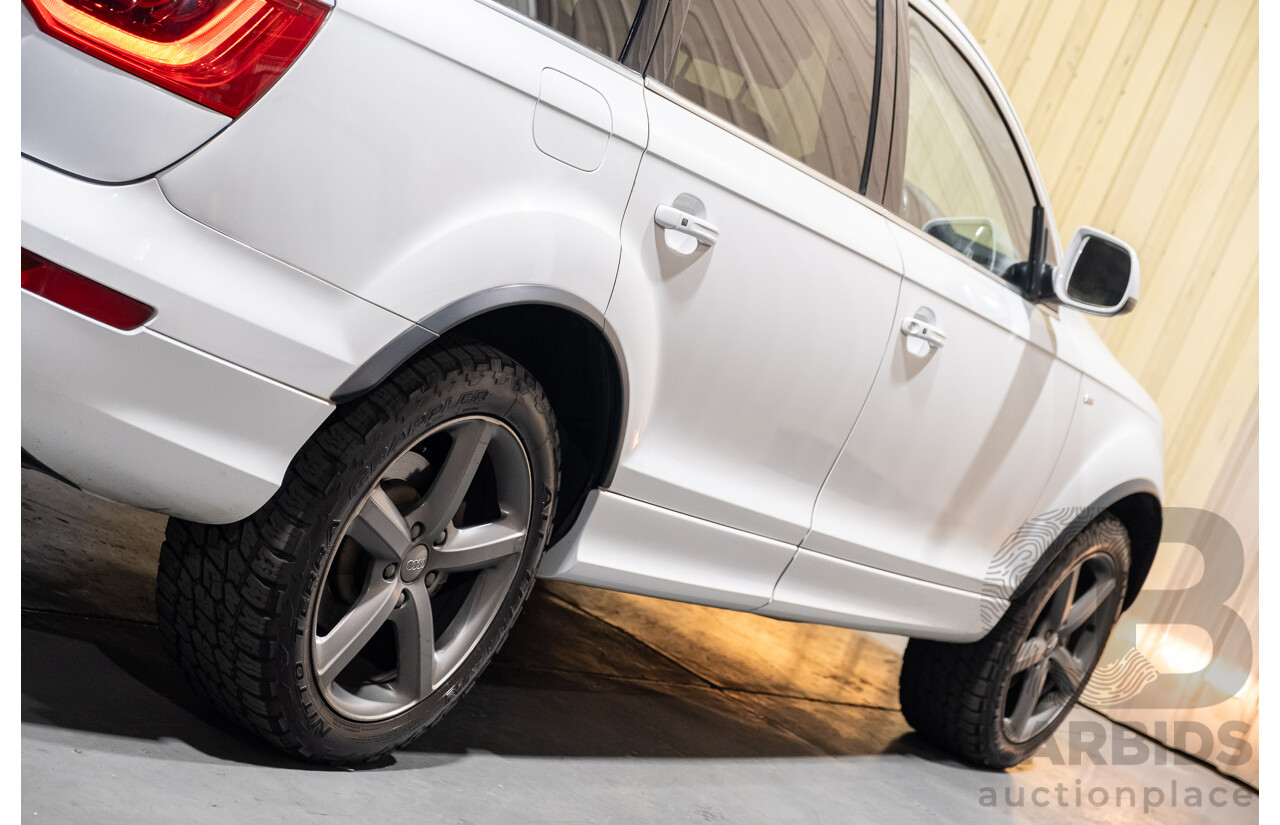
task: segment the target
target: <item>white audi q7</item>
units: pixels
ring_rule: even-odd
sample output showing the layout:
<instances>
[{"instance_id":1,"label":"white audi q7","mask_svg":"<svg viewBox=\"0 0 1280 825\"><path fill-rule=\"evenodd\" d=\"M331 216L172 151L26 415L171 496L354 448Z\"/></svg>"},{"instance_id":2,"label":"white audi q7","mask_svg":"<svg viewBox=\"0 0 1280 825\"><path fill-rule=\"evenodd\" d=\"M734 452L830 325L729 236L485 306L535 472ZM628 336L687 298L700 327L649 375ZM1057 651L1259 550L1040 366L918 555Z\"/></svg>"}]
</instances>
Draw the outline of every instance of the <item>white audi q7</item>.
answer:
<instances>
[{"instance_id":1,"label":"white audi q7","mask_svg":"<svg viewBox=\"0 0 1280 825\"><path fill-rule=\"evenodd\" d=\"M1138 262L1125 243L1085 227L1063 253L1044 187L1007 96L972 38L948 8L928 0L22 0L23 461L98 495L169 515L156 596L162 632L195 688L228 715L294 755L331 764L369 761L418 737L468 691L507 635L537 576L805 621L909 635L900 685L905 719L927 737L977 765L1010 766L1034 752L1077 700L1121 611L1133 601L1151 566L1161 532L1162 424L1156 406L1107 350L1084 316L1130 312L1138 296Z\"/></svg>"}]
</instances>

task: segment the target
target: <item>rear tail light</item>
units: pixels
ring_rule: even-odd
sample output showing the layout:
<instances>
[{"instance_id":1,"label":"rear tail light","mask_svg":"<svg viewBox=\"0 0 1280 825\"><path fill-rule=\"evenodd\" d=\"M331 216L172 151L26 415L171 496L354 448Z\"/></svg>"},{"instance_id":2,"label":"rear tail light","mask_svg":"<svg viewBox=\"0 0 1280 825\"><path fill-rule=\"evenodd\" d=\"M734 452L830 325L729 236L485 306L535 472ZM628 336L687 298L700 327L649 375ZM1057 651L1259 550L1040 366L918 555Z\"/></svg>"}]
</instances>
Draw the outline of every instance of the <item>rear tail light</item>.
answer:
<instances>
[{"instance_id":1,"label":"rear tail light","mask_svg":"<svg viewBox=\"0 0 1280 825\"><path fill-rule=\"evenodd\" d=\"M23 248L21 278L22 288L76 312L118 329L126 331L136 329L148 321L156 313L152 307L51 262Z\"/></svg>"},{"instance_id":2,"label":"rear tail light","mask_svg":"<svg viewBox=\"0 0 1280 825\"><path fill-rule=\"evenodd\" d=\"M24 0L41 30L74 47L223 114L235 117L262 95L301 53L326 16L329 7L315 0Z\"/></svg>"}]
</instances>

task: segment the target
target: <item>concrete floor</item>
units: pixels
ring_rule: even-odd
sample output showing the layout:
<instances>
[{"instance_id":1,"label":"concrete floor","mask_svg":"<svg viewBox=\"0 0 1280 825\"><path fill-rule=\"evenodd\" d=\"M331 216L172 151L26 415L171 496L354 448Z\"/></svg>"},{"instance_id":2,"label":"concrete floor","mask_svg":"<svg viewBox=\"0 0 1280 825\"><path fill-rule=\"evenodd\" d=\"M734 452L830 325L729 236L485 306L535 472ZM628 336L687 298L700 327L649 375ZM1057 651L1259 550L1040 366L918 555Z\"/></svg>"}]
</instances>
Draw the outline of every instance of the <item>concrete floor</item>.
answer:
<instances>
[{"instance_id":1,"label":"concrete floor","mask_svg":"<svg viewBox=\"0 0 1280 825\"><path fill-rule=\"evenodd\" d=\"M316 768L288 760L211 712L195 699L162 651L150 599L164 519L83 495L35 473L23 471L22 800L25 821L79 823L327 822L502 823L726 822L731 823L983 823L994 815L1039 822L1258 822L1257 796L1207 768L1148 743L1139 765L1100 764L1071 746L1103 735L1112 743L1126 732L1091 711L1077 709L1048 752L1009 772L981 772L955 762L911 733L896 707L900 640L551 583L538 587L507 645L474 691L439 727L412 747L360 770Z\"/></svg>"}]
</instances>

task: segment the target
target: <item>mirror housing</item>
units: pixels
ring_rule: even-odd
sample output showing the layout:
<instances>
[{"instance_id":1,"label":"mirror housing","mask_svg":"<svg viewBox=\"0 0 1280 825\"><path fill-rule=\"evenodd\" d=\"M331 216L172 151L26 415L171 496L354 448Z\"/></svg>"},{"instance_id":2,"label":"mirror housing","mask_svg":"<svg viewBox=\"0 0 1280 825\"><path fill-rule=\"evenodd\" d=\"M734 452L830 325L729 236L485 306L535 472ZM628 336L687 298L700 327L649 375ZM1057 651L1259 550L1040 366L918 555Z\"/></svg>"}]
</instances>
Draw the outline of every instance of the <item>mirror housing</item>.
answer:
<instances>
[{"instance_id":1,"label":"mirror housing","mask_svg":"<svg viewBox=\"0 0 1280 825\"><path fill-rule=\"evenodd\" d=\"M1138 299L1140 271L1136 253L1126 242L1093 227L1081 227L1076 232L1069 245L1062 263L1053 273L1052 284L1054 298L1059 304L1098 316L1115 316L1133 311Z\"/></svg>"}]
</instances>

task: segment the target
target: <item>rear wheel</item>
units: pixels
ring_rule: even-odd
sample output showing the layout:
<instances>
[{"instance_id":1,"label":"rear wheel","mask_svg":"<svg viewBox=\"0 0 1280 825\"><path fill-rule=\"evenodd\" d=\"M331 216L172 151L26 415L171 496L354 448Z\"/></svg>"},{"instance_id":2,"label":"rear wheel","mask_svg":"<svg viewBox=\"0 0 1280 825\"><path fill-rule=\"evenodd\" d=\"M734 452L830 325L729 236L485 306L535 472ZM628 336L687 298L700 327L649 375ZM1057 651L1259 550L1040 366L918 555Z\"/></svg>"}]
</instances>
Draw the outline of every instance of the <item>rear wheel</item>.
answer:
<instances>
[{"instance_id":1,"label":"rear wheel","mask_svg":"<svg viewBox=\"0 0 1280 825\"><path fill-rule=\"evenodd\" d=\"M1124 527L1115 517L1105 513L1078 534L1025 594L1013 602L995 628L985 638L967 645L912 639L906 649L900 681L900 702L908 723L927 738L965 760L985 767L1006 768L1028 759L1056 729L1074 705L1097 664L1121 612L1130 563L1130 540Z\"/></svg>"},{"instance_id":2,"label":"rear wheel","mask_svg":"<svg viewBox=\"0 0 1280 825\"><path fill-rule=\"evenodd\" d=\"M401 369L369 395L341 408L298 454L279 492L259 512L237 524L210 527L171 519L161 557L157 599L162 631L194 685L224 711L283 749L316 761L343 763L372 760L414 739L442 716L472 685L502 643L532 586L558 487L558 446L554 417L540 385L518 365L491 348L464 344L436 352Z\"/></svg>"}]
</instances>

